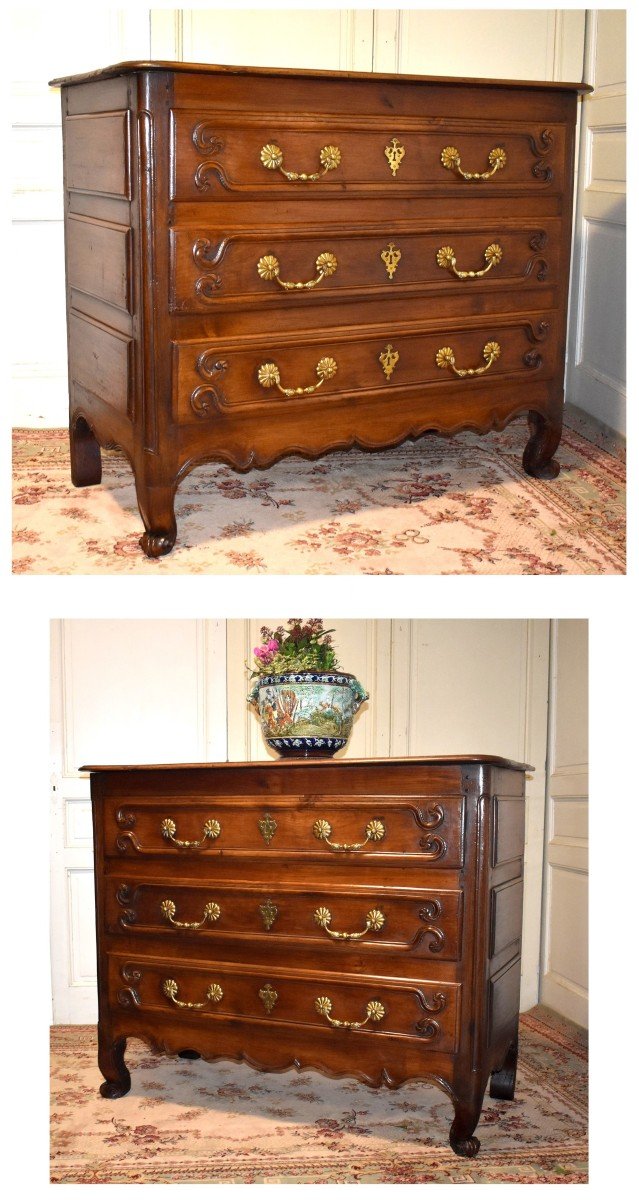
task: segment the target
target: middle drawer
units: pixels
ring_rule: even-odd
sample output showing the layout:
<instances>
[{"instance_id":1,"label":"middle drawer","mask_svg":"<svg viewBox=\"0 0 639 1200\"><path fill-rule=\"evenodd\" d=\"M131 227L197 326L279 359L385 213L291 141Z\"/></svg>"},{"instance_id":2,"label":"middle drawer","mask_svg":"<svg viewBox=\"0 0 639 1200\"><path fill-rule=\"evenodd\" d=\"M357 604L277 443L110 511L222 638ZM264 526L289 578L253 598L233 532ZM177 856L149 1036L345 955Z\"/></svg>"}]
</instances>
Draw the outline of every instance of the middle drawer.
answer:
<instances>
[{"instance_id":1,"label":"middle drawer","mask_svg":"<svg viewBox=\"0 0 639 1200\"><path fill-rule=\"evenodd\" d=\"M263 954L264 947L314 950L322 946L339 954L344 948L405 953L420 957L454 961L460 957L463 897L460 889L391 889L387 888L318 886L311 890L301 886L293 888L267 882L250 885L246 883L178 883L111 876L107 882L105 900L106 930L111 933L167 935L190 945L244 941L259 942Z\"/></svg>"},{"instance_id":2,"label":"middle drawer","mask_svg":"<svg viewBox=\"0 0 639 1200\"><path fill-rule=\"evenodd\" d=\"M170 308L172 312L191 313L218 311L229 305L265 306L311 304L333 298L364 296L378 298L418 291L458 292L467 295L484 288L494 291L520 285L533 292L544 282L557 284L560 255L559 219L545 217L540 224L503 221L430 223L428 230L394 225L391 213L384 227L348 226L347 221L320 229L258 230L246 228L227 233L223 228L177 228L170 230L171 260Z\"/></svg>"}]
</instances>

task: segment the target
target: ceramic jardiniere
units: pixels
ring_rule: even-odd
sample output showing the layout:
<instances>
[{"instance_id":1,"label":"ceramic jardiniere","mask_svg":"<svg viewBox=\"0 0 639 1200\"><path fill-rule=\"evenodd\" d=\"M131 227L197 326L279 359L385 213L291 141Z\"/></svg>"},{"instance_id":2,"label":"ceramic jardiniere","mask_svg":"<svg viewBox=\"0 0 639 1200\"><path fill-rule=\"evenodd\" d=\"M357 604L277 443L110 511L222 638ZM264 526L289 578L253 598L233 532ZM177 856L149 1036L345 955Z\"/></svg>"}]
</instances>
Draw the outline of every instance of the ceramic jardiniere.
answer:
<instances>
[{"instance_id":1,"label":"ceramic jardiniere","mask_svg":"<svg viewBox=\"0 0 639 1200\"><path fill-rule=\"evenodd\" d=\"M353 675L336 670L336 672L307 672L282 674L259 677L255 682L248 697L260 718L264 739L281 757L298 757L332 756L345 745L351 732L354 715L369 695Z\"/></svg>"}]
</instances>

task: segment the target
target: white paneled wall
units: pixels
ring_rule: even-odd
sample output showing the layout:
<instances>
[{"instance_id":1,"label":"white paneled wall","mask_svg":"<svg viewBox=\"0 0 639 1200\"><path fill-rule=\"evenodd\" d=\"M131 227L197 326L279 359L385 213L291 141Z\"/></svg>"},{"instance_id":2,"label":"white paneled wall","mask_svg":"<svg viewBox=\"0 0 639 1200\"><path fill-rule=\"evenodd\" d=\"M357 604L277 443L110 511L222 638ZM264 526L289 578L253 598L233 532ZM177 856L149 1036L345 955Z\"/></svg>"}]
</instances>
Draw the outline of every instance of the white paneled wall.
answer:
<instances>
[{"instance_id":1,"label":"white paneled wall","mask_svg":"<svg viewBox=\"0 0 639 1200\"><path fill-rule=\"evenodd\" d=\"M541 1000L580 1025L588 1025L588 930L587 925L588 861L588 699L587 648L588 626L586 621L562 620L554 624L551 648L551 697L545 861L545 892Z\"/></svg>"},{"instance_id":2,"label":"white paneled wall","mask_svg":"<svg viewBox=\"0 0 639 1200\"><path fill-rule=\"evenodd\" d=\"M9 68L12 81L13 186L12 291L15 322L11 335L13 351L12 409L13 425L59 427L67 424L66 351L62 210L62 169L59 92L46 86L48 78L94 69L117 61L157 59L328 69L395 71L441 75L568 80L582 78L585 10L409 9L405 10L343 9L211 8L146 10L136 5L117 10L88 5L73 8L73 19L64 19L58 8L14 9ZM48 316L33 337L33 321L25 319L34 304L33 272L24 267L37 262L37 305Z\"/></svg>"},{"instance_id":3,"label":"white paneled wall","mask_svg":"<svg viewBox=\"0 0 639 1200\"><path fill-rule=\"evenodd\" d=\"M52 623L52 854L52 930L54 1021L61 1023L95 1019L91 836L88 778L79 771L84 764L265 760L270 757L254 715L246 703L248 680L245 665L258 641L261 624L280 624L281 617L262 617L250 621L144 620L74 620ZM342 666L358 676L371 695L360 711L345 757L489 753L527 761L537 768L527 786L527 873L524 918L522 1008L528 1008L537 1001L540 929L548 683L549 622L518 620L324 620L333 628Z\"/></svg>"}]
</instances>

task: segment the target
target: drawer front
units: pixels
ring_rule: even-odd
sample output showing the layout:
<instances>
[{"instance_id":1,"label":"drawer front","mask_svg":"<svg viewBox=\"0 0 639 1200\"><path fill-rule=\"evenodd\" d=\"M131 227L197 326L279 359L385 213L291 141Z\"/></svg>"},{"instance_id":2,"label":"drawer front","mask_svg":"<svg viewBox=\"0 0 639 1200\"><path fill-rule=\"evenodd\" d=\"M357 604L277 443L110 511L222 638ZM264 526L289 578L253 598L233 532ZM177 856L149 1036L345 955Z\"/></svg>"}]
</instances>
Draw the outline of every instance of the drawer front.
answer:
<instances>
[{"instance_id":1,"label":"drawer front","mask_svg":"<svg viewBox=\"0 0 639 1200\"><path fill-rule=\"evenodd\" d=\"M174 343L176 362L174 373L174 415L178 424L203 423L221 413L249 411L274 415L284 404L326 408L333 402L385 395L394 404L403 389L436 388L444 395L447 390L460 397L464 388L472 391L478 378L524 380L551 379L555 368L560 329L556 315L539 313L524 319L518 316L496 317L481 324L449 320L437 330L395 333L391 323L385 331L377 327L358 337L336 330L311 335L287 334L274 334L255 348L225 338L214 342Z\"/></svg>"},{"instance_id":2,"label":"drawer front","mask_svg":"<svg viewBox=\"0 0 639 1200\"><path fill-rule=\"evenodd\" d=\"M518 121L477 119L441 122L426 116L418 120L357 116L296 117L274 113L233 117L227 114L177 110L172 113L173 169L171 200L212 200L260 193L269 198L382 195L448 192L453 196L478 197L493 194L525 195L563 190L566 129L559 123L548 129Z\"/></svg>"},{"instance_id":3,"label":"drawer front","mask_svg":"<svg viewBox=\"0 0 639 1200\"><path fill-rule=\"evenodd\" d=\"M451 221L433 232L395 230L391 216L385 228L363 233L362 227L280 232L272 233L261 230L232 231L208 227L171 230L171 311L194 313L224 308L226 302L245 302L253 305L286 304L291 307L318 302L327 297L390 296L414 290L456 292L467 295L486 287L494 291L504 286L534 289L544 282L556 283L560 251L559 222L554 218L540 224L512 225L499 220L461 228Z\"/></svg>"},{"instance_id":4,"label":"drawer front","mask_svg":"<svg viewBox=\"0 0 639 1200\"><path fill-rule=\"evenodd\" d=\"M426 795L403 797L302 796L268 799L268 809L259 797L214 797L210 801L185 797L140 803L134 801L105 809L105 851L108 856L140 858L151 855L181 863L184 871L190 863L208 859L263 855L265 863L269 857L308 858L369 863L390 856L406 856L432 867L457 868L462 864L463 840L463 797L459 795Z\"/></svg>"},{"instance_id":5,"label":"drawer front","mask_svg":"<svg viewBox=\"0 0 639 1200\"><path fill-rule=\"evenodd\" d=\"M109 878L106 891L106 928L109 933L154 934L170 937L175 945L188 944L191 950L209 952L213 940L221 947L226 942L257 942L263 955L265 947L317 952L338 957L349 947L365 954L371 952L408 953L420 957L458 961L461 947L462 893L457 890L400 890L327 886L312 890L286 888L281 886L209 883L190 885L150 881L124 880Z\"/></svg>"},{"instance_id":6,"label":"drawer front","mask_svg":"<svg viewBox=\"0 0 639 1200\"><path fill-rule=\"evenodd\" d=\"M141 1014L156 1013L166 1017L206 1023L222 1019L261 1021L272 1024L326 1029L327 1036L343 1036L345 1031L370 1036L385 1034L416 1037L426 1048L452 1053L458 1041L460 985L430 981L398 981L375 977L334 976L329 972L310 975L217 962L210 966L190 964L168 956L163 960L109 955L109 991L113 1008L133 1009Z\"/></svg>"}]
</instances>

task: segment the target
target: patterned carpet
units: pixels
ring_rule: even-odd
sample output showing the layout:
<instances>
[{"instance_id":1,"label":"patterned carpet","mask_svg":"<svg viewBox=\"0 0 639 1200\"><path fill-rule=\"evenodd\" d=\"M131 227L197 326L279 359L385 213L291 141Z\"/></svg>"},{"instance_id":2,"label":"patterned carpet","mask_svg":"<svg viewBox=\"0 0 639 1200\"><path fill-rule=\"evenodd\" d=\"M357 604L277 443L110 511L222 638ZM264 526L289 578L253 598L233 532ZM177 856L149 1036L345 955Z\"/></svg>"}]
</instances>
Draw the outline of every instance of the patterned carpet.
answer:
<instances>
[{"instance_id":1,"label":"patterned carpet","mask_svg":"<svg viewBox=\"0 0 639 1200\"><path fill-rule=\"evenodd\" d=\"M477 1132L482 1144L476 1160L457 1159L447 1143L453 1106L434 1086L413 1082L396 1091L373 1090L350 1080L328 1080L312 1071L265 1075L242 1065L157 1057L138 1041L130 1041L126 1059L132 1074L132 1092L114 1102L100 1098L94 1027L64 1025L52 1029L52 1183L400 1184L439 1183L587 1183L587 1045L585 1032L540 1006L521 1017L519 1071L514 1102L487 1099Z\"/></svg>"},{"instance_id":2,"label":"patterned carpet","mask_svg":"<svg viewBox=\"0 0 639 1200\"><path fill-rule=\"evenodd\" d=\"M424 574L622 574L624 570L624 458L620 443L576 410L568 410L558 457L562 469L557 480L549 484L524 475L520 458L528 435L523 418L515 421L502 432L480 437L467 433L448 439L432 436L375 455L357 451L330 455L314 463L292 456L266 470L239 474L224 465L201 465L182 482L177 495L178 542L171 554L159 560L147 560L137 543L143 527L137 509L131 471L122 453L103 451L103 480L101 486L78 490L71 485L66 431L58 430L16 430L14 436L14 572L44 574Z\"/></svg>"}]
</instances>

